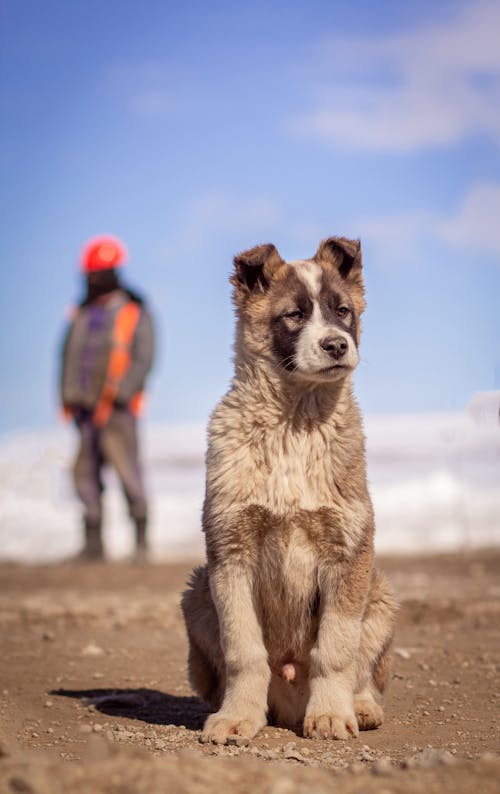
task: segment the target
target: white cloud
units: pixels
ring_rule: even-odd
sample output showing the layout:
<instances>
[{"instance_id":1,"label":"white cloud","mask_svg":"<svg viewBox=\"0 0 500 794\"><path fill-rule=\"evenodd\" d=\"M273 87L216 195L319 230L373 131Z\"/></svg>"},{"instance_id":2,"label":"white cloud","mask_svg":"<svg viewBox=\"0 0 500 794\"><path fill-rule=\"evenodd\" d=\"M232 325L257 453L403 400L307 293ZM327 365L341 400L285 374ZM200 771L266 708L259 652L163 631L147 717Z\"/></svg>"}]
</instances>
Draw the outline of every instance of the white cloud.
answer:
<instances>
[{"instance_id":1,"label":"white cloud","mask_svg":"<svg viewBox=\"0 0 500 794\"><path fill-rule=\"evenodd\" d=\"M154 117L163 116L169 113L172 108L172 103L170 98L166 94L159 90L151 90L140 93L130 98L130 106L132 111L136 114L142 116L150 116Z\"/></svg>"},{"instance_id":2,"label":"white cloud","mask_svg":"<svg viewBox=\"0 0 500 794\"><path fill-rule=\"evenodd\" d=\"M454 217L443 221L438 226L438 233L444 240L457 247L462 247L480 250L500 256L500 184L489 183L487 184L478 184L471 190Z\"/></svg>"},{"instance_id":3,"label":"white cloud","mask_svg":"<svg viewBox=\"0 0 500 794\"><path fill-rule=\"evenodd\" d=\"M385 215L359 219L357 224L358 234L364 246L368 243L372 250L376 252L378 261L383 265L396 266L417 267L420 263L422 254L418 242L429 237L436 220L432 215L421 212L410 212L412 213Z\"/></svg>"},{"instance_id":4,"label":"white cloud","mask_svg":"<svg viewBox=\"0 0 500 794\"><path fill-rule=\"evenodd\" d=\"M274 242L280 249L284 257L294 257L312 254L316 249L318 242L325 233L316 222L307 219L290 217L272 197L263 194L250 196L240 195L221 190L204 193L194 199L181 210L177 226L177 233L171 239L161 255L161 259L170 258L175 254L191 255L205 250L214 244L223 241L224 245L245 248L264 242Z\"/></svg>"},{"instance_id":5,"label":"white cloud","mask_svg":"<svg viewBox=\"0 0 500 794\"><path fill-rule=\"evenodd\" d=\"M313 255L320 240L336 230L324 228L314 221L291 216L273 199L266 195L240 196L224 191L212 191L199 196L182 208L177 225L177 232L159 255L162 260L174 261L176 256L198 255L221 243L231 251L270 241L275 243L284 257L288 259ZM437 214L425 210L354 218L337 231L351 237L360 237L365 247L369 245L381 264L417 267L423 260L426 249L436 241L453 249L466 249L487 255L500 256L500 183L478 183L472 187L453 211L447 214Z\"/></svg>"},{"instance_id":6,"label":"white cloud","mask_svg":"<svg viewBox=\"0 0 500 794\"><path fill-rule=\"evenodd\" d=\"M319 48L313 108L292 120L291 126L294 131L337 145L375 151L406 152L458 143L474 135L485 135L500 144L500 4L495 0L479 0L458 6L455 18L448 21L430 24L414 32L367 38L329 38Z\"/></svg>"},{"instance_id":7,"label":"white cloud","mask_svg":"<svg viewBox=\"0 0 500 794\"><path fill-rule=\"evenodd\" d=\"M428 245L429 241L435 240L456 249L466 249L485 255L500 256L500 183L479 183L471 188L454 213L447 215L440 215L424 212L405 213L360 219L358 225L361 237L380 252L381 260L399 264L414 264L422 258L422 246Z\"/></svg>"},{"instance_id":8,"label":"white cloud","mask_svg":"<svg viewBox=\"0 0 500 794\"><path fill-rule=\"evenodd\" d=\"M179 227L177 245L183 250L194 251L204 244L204 242L222 234L252 239L256 238L255 243L265 241L266 235L272 235L282 223L282 212L272 199L264 196L250 197L238 197L222 191L214 191L199 196L184 209Z\"/></svg>"},{"instance_id":9,"label":"white cloud","mask_svg":"<svg viewBox=\"0 0 500 794\"><path fill-rule=\"evenodd\" d=\"M113 92L133 115L145 118L160 119L180 116L184 117L192 112L198 98L194 96L188 97L186 91L180 91L179 86L192 83L195 78L193 73L187 68L153 61L142 63L115 64L106 71L103 78L105 87Z\"/></svg>"}]
</instances>

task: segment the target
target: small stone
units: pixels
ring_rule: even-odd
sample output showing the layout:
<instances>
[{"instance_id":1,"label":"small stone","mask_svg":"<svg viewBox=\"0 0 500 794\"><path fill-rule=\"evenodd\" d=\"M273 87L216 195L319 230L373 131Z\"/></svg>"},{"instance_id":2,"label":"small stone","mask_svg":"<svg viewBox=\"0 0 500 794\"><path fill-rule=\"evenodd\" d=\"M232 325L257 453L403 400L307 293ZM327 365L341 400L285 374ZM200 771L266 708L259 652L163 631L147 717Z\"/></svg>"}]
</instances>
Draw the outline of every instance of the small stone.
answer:
<instances>
[{"instance_id":1,"label":"small stone","mask_svg":"<svg viewBox=\"0 0 500 794\"><path fill-rule=\"evenodd\" d=\"M431 713L427 710L425 710L422 712L423 716L429 716L430 714Z\"/></svg>"},{"instance_id":2,"label":"small stone","mask_svg":"<svg viewBox=\"0 0 500 794\"><path fill-rule=\"evenodd\" d=\"M453 756L449 751L436 749L428 746L420 755L415 757L416 764L421 767L432 767L442 765L446 765L456 762Z\"/></svg>"},{"instance_id":3,"label":"small stone","mask_svg":"<svg viewBox=\"0 0 500 794\"><path fill-rule=\"evenodd\" d=\"M100 656L104 654L104 650L100 647L93 643L90 643L82 649L81 654L83 656L89 657L93 657Z\"/></svg>"},{"instance_id":4,"label":"small stone","mask_svg":"<svg viewBox=\"0 0 500 794\"><path fill-rule=\"evenodd\" d=\"M364 772L365 770L365 766L361 763L357 762L353 762L349 767L349 771L354 774L358 774Z\"/></svg>"},{"instance_id":5,"label":"small stone","mask_svg":"<svg viewBox=\"0 0 500 794\"><path fill-rule=\"evenodd\" d=\"M437 682L433 679L430 679L428 682L430 686L435 687L437 686Z\"/></svg>"},{"instance_id":6,"label":"small stone","mask_svg":"<svg viewBox=\"0 0 500 794\"><path fill-rule=\"evenodd\" d=\"M83 723L85 724L81 724L79 729L81 733L86 734L90 734L92 731L92 726L89 724Z\"/></svg>"},{"instance_id":7,"label":"small stone","mask_svg":"<svg viewBox=\"0 0 500 794\"><path fill-rule=\"evenodd\" d=\"M294 748L284 749L283 754L284 758L291 760L296 760L303 763L307 763L307 760L299 751Z\"/></svg>"},{"instance_id":8,"label":"small stone","mask_svg":"<svg viewBox=\"0 0 500 794\"><path fill-rule=\"evenodd\" d=\"M294 794L297 790L296 784L288 777L278 777L271 782L270 787L265 789L271 794Z\"/></svg>"},{"instance_id":9,"label":"small stone","mask_svg":"<svg viewBox=\"0 0 500 794\"><path fill-rule=\"evenodd\" d=\"M377 775L384 775L391 774L395 771L391 759L387 757L383 757L375 762L372 769L373 773Z\"/></svg>"},{"instance_id":10,"label":"small stone","mask_svg":"<svg viewBox=\"0 0 500 794\"><path fill-rule=\"evenodd\" d=\"M16 794L34 794L34 790L30 784L22 777L18 776L10 777L9 784L9 789Z\"/></svg>"},{"instance_id":11,"label":"small stone","mask_svg":"<svg viewBox=\"0 0 500 794\"><path fill-rule=\"evenodd\" d=\"M93 673L93 678L96 679L100 679L104 678L104 674L100 672L97 672Z\"/></svg>"},{"instance_id":12,"label":"small stone","mask_svg":"<svg viewBox=\"0 0 500 794\"><path fill-rule=\"evenodd\" d=\"M54 641L56 636L54 632L50 631L46 630L48 631L44 631L42 635L42 639L46 641Z\"/></svg>"},{"instance_id":13,"label":"small stone","mask_svg":"<svg viewBox=\"0 0 500 794\"><path fill-rule=\"evenodd\" d=\"M93 725L93 730L95 733L99 733L103 731L103 726L100 724L97 723Z\"/></svg>"},{"instance_id":14,"label":"small stone","mask_svg":"<svg viewBox=\"0 0 500 794\"><path fill-rule=\"evenodd\" d=\"M440 705L442 706L439 706L437 710L440 712L444 712L445 710L444 706Z\"/></svg>"},{"instance_id":15,"label":"small stone","mask_svg":"<svg viewBox=\"0 0 500 794\"><path fill-rule=\"evenodd\" d=\"M411 658L411 654L407 649L399 647L395 647L393 651L395 655L396 655L404 660L407 660Z\"/></svg>"}]
</instances>

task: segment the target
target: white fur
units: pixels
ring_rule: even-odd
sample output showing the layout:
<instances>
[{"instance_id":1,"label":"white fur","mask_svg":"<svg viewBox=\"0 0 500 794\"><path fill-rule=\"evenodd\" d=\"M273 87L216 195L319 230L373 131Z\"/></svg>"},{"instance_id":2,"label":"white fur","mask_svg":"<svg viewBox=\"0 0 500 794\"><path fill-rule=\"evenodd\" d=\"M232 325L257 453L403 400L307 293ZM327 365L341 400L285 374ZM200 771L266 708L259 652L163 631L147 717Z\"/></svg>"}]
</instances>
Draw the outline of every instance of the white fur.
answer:
<instances>
[{"instance_id":1,"label":"white fur","mask_svg":"<svg viewBox=\"0 0 500 794\"><path fill-rule=\"evenodd\" d=\"M309 260L299 260L288 263L295 268L297 276L305 285L308 289L313 300L317 300L319 297L321 287L322 273L321 267L316 263Z\"/></svg>"}]
</instances>

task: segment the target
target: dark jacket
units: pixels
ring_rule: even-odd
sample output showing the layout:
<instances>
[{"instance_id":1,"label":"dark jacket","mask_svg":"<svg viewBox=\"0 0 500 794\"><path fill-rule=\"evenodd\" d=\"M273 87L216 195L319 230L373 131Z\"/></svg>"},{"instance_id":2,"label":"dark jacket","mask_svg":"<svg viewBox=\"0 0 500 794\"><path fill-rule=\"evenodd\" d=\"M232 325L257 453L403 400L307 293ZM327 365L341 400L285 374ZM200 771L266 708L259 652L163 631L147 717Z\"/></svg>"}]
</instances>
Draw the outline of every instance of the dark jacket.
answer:
<instances>
[{"instance_id":1,"label":"dark jacket","mask_svg":"<svg viewBox=\"0 0 500 794\"><path fill-rule=\"evenodd\" d=\"M132 299L140 305L140 315L130 348L131 364L120 383L116 396L115 402L126 406L134 395L143 390L147 374L151 369L154 353L154 331L151 315L142 301L124 290L118 289L106 297L82 304L77 310L64 338L60 384L61 404L67 408L81 408L92 410L96 407L104 387L112 345L112 336L117 312Z\"/></svg>"}]
</instances>

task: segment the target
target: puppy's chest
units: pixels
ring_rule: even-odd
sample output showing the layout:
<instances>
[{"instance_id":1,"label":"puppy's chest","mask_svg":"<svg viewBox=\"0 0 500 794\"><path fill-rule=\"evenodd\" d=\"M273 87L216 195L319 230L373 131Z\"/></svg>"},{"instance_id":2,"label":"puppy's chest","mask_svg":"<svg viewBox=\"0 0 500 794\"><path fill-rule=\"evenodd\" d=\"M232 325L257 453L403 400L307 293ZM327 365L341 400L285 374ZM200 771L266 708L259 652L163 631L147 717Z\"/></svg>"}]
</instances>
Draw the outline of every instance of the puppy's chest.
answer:
<instances>
[{"instance_id":1,"label":"puppy's chest","mask_svg":"<svg viewBox=\"0 0 500 794\"><path fill-rule=\"evenodd\" d=\"M250 440L246 443L244 455L238 459L240 465L235 466L234 474L238 481L238 487L241 492L241 501L254 504L259 504L276 514L281 515L297 509L314 510L333 503L336 492L333 462L334 453L332 440L317 433L306 433L296 434L275 432L261 438L257 441Z\"/></svg>"}]
</instances>

